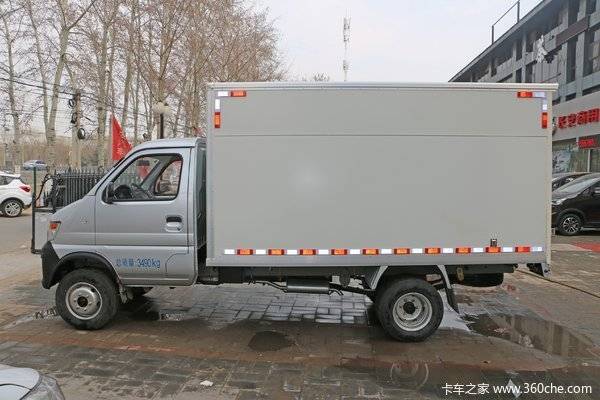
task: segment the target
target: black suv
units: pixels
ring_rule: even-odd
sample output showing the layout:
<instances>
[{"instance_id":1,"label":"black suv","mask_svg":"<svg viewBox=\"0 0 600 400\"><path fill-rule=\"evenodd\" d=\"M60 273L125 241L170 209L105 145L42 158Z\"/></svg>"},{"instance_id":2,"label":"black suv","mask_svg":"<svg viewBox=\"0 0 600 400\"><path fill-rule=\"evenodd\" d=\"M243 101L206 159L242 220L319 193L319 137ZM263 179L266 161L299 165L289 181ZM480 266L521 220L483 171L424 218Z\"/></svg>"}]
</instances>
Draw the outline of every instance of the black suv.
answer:
<instances>
[{"instance_id":1,"label":"black suv","mask_svg":"<svg viewBox=\"0 0 600 400\"><path fill-rule=\"evenodd\" d=\"M592 173L578 178L552 192L552 226L557 228L560 234L572 236L578 234L582 228L600 228L600 173Z\"/></svg>"}]
</instances>

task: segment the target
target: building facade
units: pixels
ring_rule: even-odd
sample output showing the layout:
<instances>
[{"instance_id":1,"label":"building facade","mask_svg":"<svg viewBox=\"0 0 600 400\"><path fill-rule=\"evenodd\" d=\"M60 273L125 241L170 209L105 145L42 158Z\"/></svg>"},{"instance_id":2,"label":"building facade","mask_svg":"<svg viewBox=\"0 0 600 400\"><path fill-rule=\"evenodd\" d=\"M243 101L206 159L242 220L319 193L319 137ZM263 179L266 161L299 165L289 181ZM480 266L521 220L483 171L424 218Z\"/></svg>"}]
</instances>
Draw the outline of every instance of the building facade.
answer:
<instances>
[{"instance_id":1,"label":"building facade","mask_svg":"<svg viewBox=\"0 0 600 400\"><path fill-rule=\"evenodd\" d=\"M582 171L600 172L600 0L543 0L539 4L453 77L449 81L460 82L520 82L559 83L559 88L553 99L553 172Z\"/></svg>"}]
</instances>

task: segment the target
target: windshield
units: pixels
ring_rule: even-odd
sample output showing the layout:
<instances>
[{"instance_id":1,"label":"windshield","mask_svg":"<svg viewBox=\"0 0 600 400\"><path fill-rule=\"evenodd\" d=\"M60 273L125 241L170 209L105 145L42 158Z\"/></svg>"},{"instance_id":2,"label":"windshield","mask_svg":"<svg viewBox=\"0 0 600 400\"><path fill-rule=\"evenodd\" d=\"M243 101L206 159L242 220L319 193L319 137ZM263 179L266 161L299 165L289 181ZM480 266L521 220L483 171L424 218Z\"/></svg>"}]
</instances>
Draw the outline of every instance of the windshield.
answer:
<instances>
[{"instance_id":1,"label":"windshield","mask_svg":"<svg viewBox=\"0 0 600 400\"><path fill-rule=\"evenodd\" d=\"M594 176L592 177L588 176L583 176L555 190L554 193L568 195L579 193L593 184L600 180L600 176Z\"/></svg>"}]
</instances>

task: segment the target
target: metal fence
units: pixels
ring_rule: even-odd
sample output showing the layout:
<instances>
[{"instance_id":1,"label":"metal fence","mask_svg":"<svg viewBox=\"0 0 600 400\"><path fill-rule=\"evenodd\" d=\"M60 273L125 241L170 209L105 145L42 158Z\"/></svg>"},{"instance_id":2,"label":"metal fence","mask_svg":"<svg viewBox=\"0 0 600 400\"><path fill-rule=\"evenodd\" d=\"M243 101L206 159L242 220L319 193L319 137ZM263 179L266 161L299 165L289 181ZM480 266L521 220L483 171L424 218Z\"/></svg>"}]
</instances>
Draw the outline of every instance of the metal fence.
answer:
<instances>
[{"instance_id":1,"label":"metal fence","mask_svg":"<svg viewBox=\"0 0 600 400\"><path fill-rule=\"evenodd\" d=\"M70 169L68 170L54 173L54 178L52 202L54 208L60 208L72 203L80 199L88 193L92 188L105 174L105 170L91 170L81 169L74 170Z\"/></svg>"},{"instance_id":2,"label":"metal fence","mask_svg":"<svg viewBox=\"0 0 600 400\"><path fill-rule=\"evenodd\" d=\"M105 175L106 171L102 168L83 168L79 169L67 168L47 172L40 181L36 174L42 175L44 171L34 171L33 179L36 183L36 208L50 208L54 211L59 208L66 206L82 198L86 195L97 182Z\"/></svg>"}]
</instances>

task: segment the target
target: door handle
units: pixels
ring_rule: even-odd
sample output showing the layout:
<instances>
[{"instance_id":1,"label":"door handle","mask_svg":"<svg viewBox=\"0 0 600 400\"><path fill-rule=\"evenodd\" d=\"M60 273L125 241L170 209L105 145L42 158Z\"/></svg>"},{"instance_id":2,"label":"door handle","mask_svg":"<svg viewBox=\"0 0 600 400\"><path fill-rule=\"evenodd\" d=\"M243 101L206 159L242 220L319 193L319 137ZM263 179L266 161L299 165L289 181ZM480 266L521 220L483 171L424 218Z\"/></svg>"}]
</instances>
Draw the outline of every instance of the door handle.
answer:
<instances>
[{"instance_id":1,"label":"door handle","mask_svg":"<svg viewBox=\"0 0 600 400\"><path fill-rule=\"evenodd\" d=\"M183 228L183 220L182 216L176 215L168 215L170 216L166 216L166 220L165 229L168 232L181 232Z\"/></svg>"}]
</instances>

